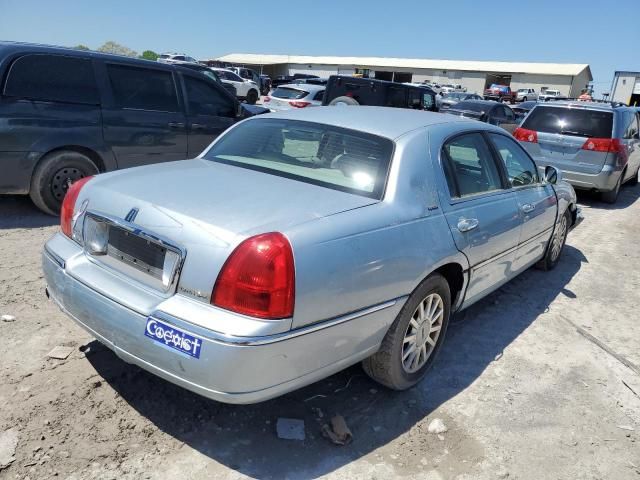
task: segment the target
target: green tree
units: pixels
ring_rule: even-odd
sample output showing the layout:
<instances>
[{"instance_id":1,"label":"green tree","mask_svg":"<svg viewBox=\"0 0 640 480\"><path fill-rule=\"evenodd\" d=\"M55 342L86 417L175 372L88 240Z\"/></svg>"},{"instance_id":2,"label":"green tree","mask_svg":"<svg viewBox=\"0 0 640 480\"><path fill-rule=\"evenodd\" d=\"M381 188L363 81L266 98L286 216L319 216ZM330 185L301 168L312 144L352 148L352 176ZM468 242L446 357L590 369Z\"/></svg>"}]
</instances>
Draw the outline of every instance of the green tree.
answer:
<instances>
[{"instance_id":1,"label":"green tree","mask_svg":"<svg viewBox=\"0 0 640 480\"><path fill-rule=\"evenodd\" d=\"M79 44L72 48L86 51L90 50L90 48L83 44Z\"/></svg>"},{"instance_id":2,"label":"green tree","mask_svg":"<svg viewBox=\"0 0 640 480\"><path fill-rule=\"evenodd\" d=\"M159 54L151 50L145 50L140 57L141 58L153 61L157 61Z\"/></svg>"},{"instance_id":3,"label":"green tree","mask_svg":"<svg viewBox=\"0 0 640 480\"><path fill-rule=\"evenodd\" d=\"M138 56L137 52L125 46L119 44L113 41L106 41L101 47L97 49L100 52L131 57L136 57Z\"/></svg>"}]
</instances>

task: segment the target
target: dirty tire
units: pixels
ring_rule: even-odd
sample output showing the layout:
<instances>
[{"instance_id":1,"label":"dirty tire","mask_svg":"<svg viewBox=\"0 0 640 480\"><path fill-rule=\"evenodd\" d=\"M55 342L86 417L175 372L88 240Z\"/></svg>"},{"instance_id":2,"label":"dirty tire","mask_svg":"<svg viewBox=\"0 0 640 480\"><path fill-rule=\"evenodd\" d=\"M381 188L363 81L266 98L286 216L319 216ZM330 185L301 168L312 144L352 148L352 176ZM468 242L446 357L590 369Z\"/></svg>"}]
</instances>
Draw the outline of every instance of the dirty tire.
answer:
<instances>
[{"instance_id":1,"label":"dirty tire","mask_svg":"<svg viewBox=\"0 0 640 480\"><path fill-rule=\"evenodd\" d=\"M44 212L51 215L55 215L59 213L64 196L68 187L68 181L72 182L84 177L99 173L97 167L86 155L73 151L63 150L46 155L37 166L31 180L30 196L35 205Z\"/></svg>"},{"instance_id":2,"label":"dirty tire","mask_svg":"<svg viewBox=\"0 0 640 480\"><path fill-rule=\"evenodd\" d=\"M253 89L247 93L246 100L247 103L253 105L257 102L259 96L257 91Z\"/></svg>"},{"instance_id":3,"label":"dirty tire","mask_svg":"<svg viewBox=\"0 0 640 480\"><path fill-rule=\"evenodd\" d=\"M567 236L572 220L569 210L567 209L558 221L555 226L553 233L546 250L545 255L541 260L536 263L536 268L546 271L552 270L558 263L562 255L566 241ZM554 243L557 239L557 235L561 235L563 236L560 240L559 250L556 255L553 248ZM564 222L562 222L563 216L564 218Z\"/></svg>"},{"instance_id":4,"label":"dirty tire","mask_svg":"<svg viewBox=\"0 0 640 480\"><path fill-rule=\"evenodd\" d=\"M442 275L434 273L421 283L410 296L387 332L383 340L379 351L362 361L364 371L374 380L387 387L396 390L405 390L417 384L426 374L431 367L439 351L445 337L450 315L451 295L448 283ZM408 373L403 366L402 357L405 334L416 310L423 300L434 293L441 297L444 310L440 332L435 345L423 366L413 373Z\"/></svg>"},{"instance_id":5,"label":"dirty tire","mask_svg":"<svg viewBox=\"0 0 640 480\"><path fill-rule=\"evenodd\" d=\"M624 176L625 172L622 173L614 189L610 191L601 193L601 198L603 202L607 203L612 204L616 203L621 185L623 176Z\"/></svg>"},{"instance_id":6,"label":"dirty tire","mask_svg":"<svg viewBox=\"0 0 640 480\"><path fill-rule=\"evenodd\" d=\"M345 96L339 96L341 97L337 97L329 102L329 106L343 105L352 106L356 106L360 105L358 101L351 97Z\"/></svg>"}]
</instances>

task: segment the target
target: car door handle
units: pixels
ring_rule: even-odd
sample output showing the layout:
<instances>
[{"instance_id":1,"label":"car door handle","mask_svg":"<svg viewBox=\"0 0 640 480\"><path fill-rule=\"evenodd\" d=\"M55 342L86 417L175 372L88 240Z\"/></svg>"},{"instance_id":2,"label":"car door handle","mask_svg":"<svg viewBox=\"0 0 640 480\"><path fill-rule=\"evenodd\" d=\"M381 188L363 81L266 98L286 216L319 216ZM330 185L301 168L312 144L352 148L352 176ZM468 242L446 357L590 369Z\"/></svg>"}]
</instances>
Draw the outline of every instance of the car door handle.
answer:
<instances>
[{"instance_id":1,"label":"car door handle","mask_svg":"<svg viewBox=\"0 0 640 480\"><path fill-rule=\"evenodd\" d=\"M196 130L203 130L207 128L206 125L197 123L192 123L191 125L191 129Z\"/></svg>"},{"instance_id":2,"label":"car door handle","mask_svg":"<svg viewBox=\"0 0 640 480\"><path fill-rule=\"evenodd\" d=\"M464 233L474 229L479 225L479 221L476 219L470 218L472 219L461 218L458 222L457 227L460 232Z\"/></svg>"},{"instance_id":3,"label":"car door handle","mask_svg":"<svg viewBox=\"0 0 640 480\"><path fill-rule=\"evenodd\" d=\"M529 213L531 212L535 209L535 205L533 204L524 204L521 206L521 210L525 213Z\"/></svg>"},{"instance_id":4,"label":"car door handle","mask_svg":"<svg viewBox=\"0 0 640 480\"><path fill-rule=\"evenodd\" d=\"M185 124L181 122L169 122L168 124L169 128L184 128Z\"/></svg>"}]
</instances>

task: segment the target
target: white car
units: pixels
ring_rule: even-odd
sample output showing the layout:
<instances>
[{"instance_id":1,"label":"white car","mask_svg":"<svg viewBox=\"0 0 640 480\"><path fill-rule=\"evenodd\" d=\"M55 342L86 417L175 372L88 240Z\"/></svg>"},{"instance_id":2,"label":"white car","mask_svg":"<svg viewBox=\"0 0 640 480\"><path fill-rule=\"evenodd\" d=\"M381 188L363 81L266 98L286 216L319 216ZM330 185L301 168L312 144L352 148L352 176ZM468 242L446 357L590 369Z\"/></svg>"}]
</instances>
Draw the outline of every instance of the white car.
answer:
<instances>
[{"instance_id":1,"label":"white car","mask_svg":"<svg viewBox=\"0 0 640 480\"><path fill-rule=\"evenodd\" d=\"M194 64L200 63L194 58L189 56L182 53L164 53L158 56L157 61L161 63L171 64L190 63L196 63Z\"/></svg>"},{"instance_id":2,"label":"white car","mask_svg":"<svg viewBox=\"0 0 640 480\"><path fill-rule=\"evenodd\" d=\"M279 86L269 93L271 95L263 97L263 106L270 109L272 112L318 106L321 106L325 90L325 85L320 85L308 84L288 84Z\"/></svg>"},{"instance_id":3,"label":"white car","mask_svg":"<svg viewBox=\"0 0 640 480\"><path fill-rule=\"evenodd\" d=\"M239 100L246 100L247 103L254 105L260 96L258 84L252 80L244 79L231 70L222 68L213 68L212 66L211 70L215 71L220 78L222 82L233 85L236 90L236 95Z\"/></svg>"},{"instance_id":4,"label":"white car","mask_svg":"<svg viewBox=\"0 0 640 480\"><path fill-rule=\"evenodd\" d=\"M565 100L568 98L558 90L553 89L549 89L539 95L538 98L539 101L560 100Z\"/></svg>"},{"instance_id":5,"label":"white car","mask_svg":"<svg viewBox=\"0 0 640 480\"><path fill-rule=\"evenodd\" d=\"M538 100L538 95L534 88L521 88L517 90L516 101L522 102L529 101Z\"/></svg>"}]
</instances>

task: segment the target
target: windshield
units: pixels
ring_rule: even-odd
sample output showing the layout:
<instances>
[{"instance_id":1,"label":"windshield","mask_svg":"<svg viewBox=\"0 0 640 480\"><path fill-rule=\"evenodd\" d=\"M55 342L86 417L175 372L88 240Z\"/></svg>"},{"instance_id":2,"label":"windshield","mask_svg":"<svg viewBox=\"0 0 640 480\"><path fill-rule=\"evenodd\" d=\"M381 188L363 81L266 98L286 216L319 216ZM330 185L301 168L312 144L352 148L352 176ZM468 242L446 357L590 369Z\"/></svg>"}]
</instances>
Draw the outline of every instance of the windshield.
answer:
<instances>
[{"instance_id":1,"label":"windshield","mask_svg":"<svg viewBox=\"0 0 640 480\"><path fill-rule=\"evenodd\" d=\"M272 97L286 99L299 99L303 98L308 95L309 92L302 90L284 87L277 87L271 94Z\"/></svg>"},{"instance_id":2,"label":"windshield","mask_svg":"<svg viewBox=\"0 0 640 480\"><path fill-rule=\"evenodd\" d=\"M613 116L612 112L574 108L549 107L543 106L536 106L531 112L522 125L523 128L540 132L571 135L584 137L607 138L612 138L612 132Z\"/></svg>"},{"instance_id":3,"label":"windshield","mask_svg":"<svg viewBox=\"0 0 640 480\"><path fill-rule=\"evenodd\" d=\"M444 96L446 97L443 98L450 99L461 100L466 97L466 94L458 93L450 93Z\"/></svg>"},{"instance_id":4,"label":"windshield","mask_svg":"<svg viewBox=\"0 0 640 480\"><path fill-rule=\"evenodd\" d=\"M213 145L203 158L213 161L259 171L278 176L377 199L381 199L393 150L393 144L391 140L358 131L309 122L277 119L254 119L243 123L232 129Z\"/></svg>"}]
</instances>

